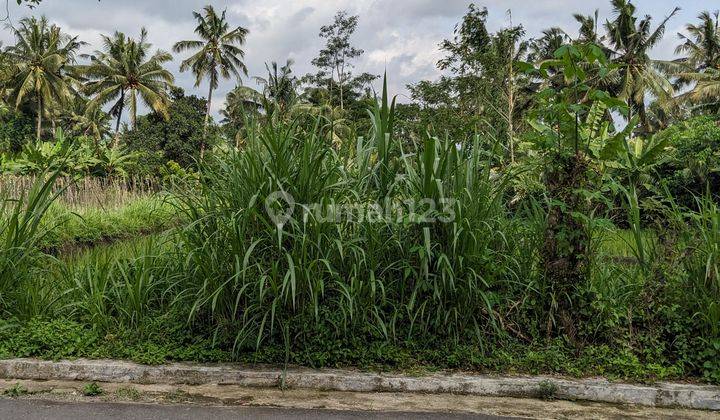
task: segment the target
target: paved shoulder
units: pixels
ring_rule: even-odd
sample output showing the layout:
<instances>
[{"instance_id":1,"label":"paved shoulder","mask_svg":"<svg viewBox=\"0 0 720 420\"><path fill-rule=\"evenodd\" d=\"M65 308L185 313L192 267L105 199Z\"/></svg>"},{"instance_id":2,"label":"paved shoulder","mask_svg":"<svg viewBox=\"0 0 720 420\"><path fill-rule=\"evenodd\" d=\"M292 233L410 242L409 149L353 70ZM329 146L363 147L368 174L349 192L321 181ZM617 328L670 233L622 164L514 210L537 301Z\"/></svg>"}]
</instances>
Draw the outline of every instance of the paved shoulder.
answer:
<instances>
[{"instance_id":1,"label":"paved shoulder","mask_svg":"<svg viewBox=\"0 0 720 420\"><path fill-rule=\"evenodd\" d=\"M170 405L123 403L86 402L61 402L32 399L4 399L0 400L0 419L42 420L57 419L93 420L97 419L114 420L165 420L191 420L206 419L219 420L242 419L329 419L327 420L386 418L399 419L426 419L430 420L451 419L500 419L504 417L483 416L464 414L424 413L395 412L389 413L375 412L293 409L254 407L234 407L183 405Z\"/></svg>"}]
</instances>

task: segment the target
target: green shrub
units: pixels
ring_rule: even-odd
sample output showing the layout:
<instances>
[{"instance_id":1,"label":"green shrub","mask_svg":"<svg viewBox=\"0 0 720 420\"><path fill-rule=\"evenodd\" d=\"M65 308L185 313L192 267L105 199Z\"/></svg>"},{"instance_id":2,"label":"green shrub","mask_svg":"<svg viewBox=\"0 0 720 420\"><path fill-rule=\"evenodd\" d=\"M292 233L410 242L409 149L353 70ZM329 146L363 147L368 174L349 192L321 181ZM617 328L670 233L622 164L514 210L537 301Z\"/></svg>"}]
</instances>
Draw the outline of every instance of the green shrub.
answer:
<instances>
[{"instance_id":1,"label":"green shrub","mask_svg":"<svg viewBox=\"0 0 720 420\"><path fill-rule=\"evenodd\" d=\"M693 117L686 121L680 122L664 130L655 136L660 139L667 139L671 148L670 154L666 163L659 168L659 174L661 178L667 185L671 193L680 204L690 207L695 205L694 197L703 195L709 190L717 199L720 188L720 121L717 117L709 116Z\"/></svg>"},{"instance_id":2,"label":"green shrub","mask_svg":"<svg viewBox=\"0 0 720 420\"><path fill-rule=\"evenodd\" d=\"M32 141L35 135L35 124L31 116L19 111L13 110L3 106L0 110L0 151L7 152L11 155L20 152L26 143ZM0 174L4 171L0 165Z\"/></svg>"},{"instance_id":3,"label":"green shrub","mask_svg":"<svg viewBox=\"0 0 720 420\"><path fill-rule=\"evenodd\" d=\"M96 382L91 382L93 383L85 384L82 390L84 396L97 396L101 395L105 392L104 391Z\"/></svg>"},{"instance_id":4,"label":"green shrub","mask_svg":"<svg viewBox=\"0 0 720 420\"><path fill-rule=\"evenodd\" d=\"M157 171L172 160L184 168L194 167L199 158L200 148L203 141L204 129L204 118L206 107L206 100L193 95L186 96L182 89L174 88L172 92L172 102L168 109L169 119L160 114L154 113L139 117L136 128L123 134L123 139L129 149L140 154L139 162L139 173L157 176ZM211 126L209 133L215 138L216 127Z\"/></svg>"},{"instance_id":5,"label":"green shrub","mask_svg":"<svg viewBox=\"0 0 720 420\"><path fill-rule=\"evenodd\" d=\"M708 348L703 352L701 356L704 360L703 366L703 375L705 379L714 383L720 383L720 339L715 339L709 343Z\"/></svg>"}]
</instances>

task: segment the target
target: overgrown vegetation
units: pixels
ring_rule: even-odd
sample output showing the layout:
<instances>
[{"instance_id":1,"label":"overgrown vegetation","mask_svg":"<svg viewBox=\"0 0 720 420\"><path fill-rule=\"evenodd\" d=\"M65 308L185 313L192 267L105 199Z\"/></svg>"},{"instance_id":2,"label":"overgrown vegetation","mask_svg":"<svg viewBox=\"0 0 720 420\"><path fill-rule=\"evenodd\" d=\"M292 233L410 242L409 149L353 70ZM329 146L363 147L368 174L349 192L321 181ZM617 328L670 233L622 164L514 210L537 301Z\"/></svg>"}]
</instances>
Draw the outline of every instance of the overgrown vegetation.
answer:
<instances>
[{"instance_id":1,"label":"overgrown vegetation","mask_svg":"<svg viewBox=\"0 0 720 420\"><path fill-rule=\"evenodd\" d=\"M0 186L0 357L116 357L157 364L170 360L254 362L395 369L456 369L605 376L635 380L690 378L718 382L720 370L720 212L717 187L719 126L713 95L672 95L672 82L708 92L707 80L720 55L662 63L651 60L646 53L659 39L667 20L651 32L650 17L637 21L633 4L616 0L606 36L597 33L597 16L580 16L580 39L573 40L557 31L547 31L541 40L526 41L521 25L493 34L486 29L487 11L472 6L452 39L441 44L448 57L439 64L451 73L437 83L423 82L410 88L419 104L398 104L388 93L386 78L379 98L362 91L373 75L352 76L348 69L362 52L349 43L358 18L340 12L320 33L329 43L314 62L319 74L306 78L303 93L289 66L268 65L262 93L238 86L229 98L222 129L210 121L210 101L164 89L166 52L151 53L145 30L137 41L115 34L90 65L70 73L72 54L67 54L48 91L37 97L36 141L12 138L3 159L4 178ZM202 42L180 41L175 50L199 50L183 65L199 80L210 78L210 96L222 77L243 73L241 46L249 31L229 26L225 15L207 7L198 17ZM108 103L117 125L115 134L55 130L55 143L41 143L45 110L78 74L85 74L89 111ZM156 111L136 118L132 105L132 129L118 130L126 98L142 96ZM118 82L133 68L153 82L151 92ZM692 32L708 51L720 45L719 33ZM56 39L50 54L74 41L52 26ZM28 133L17 114L7 114L14 120L3 133ZM48 22L27 19L22 27L43 32ZM98 193L78 193L78 184L97 181ZM207 62L219 40L225 44L219 61ZM155 174L152 183L135 182L136 174ZM544 398L553 398L553 383L538 389ZM119 61L133 59L133 66L118 66Z\"/></svg>"}]
</instances>

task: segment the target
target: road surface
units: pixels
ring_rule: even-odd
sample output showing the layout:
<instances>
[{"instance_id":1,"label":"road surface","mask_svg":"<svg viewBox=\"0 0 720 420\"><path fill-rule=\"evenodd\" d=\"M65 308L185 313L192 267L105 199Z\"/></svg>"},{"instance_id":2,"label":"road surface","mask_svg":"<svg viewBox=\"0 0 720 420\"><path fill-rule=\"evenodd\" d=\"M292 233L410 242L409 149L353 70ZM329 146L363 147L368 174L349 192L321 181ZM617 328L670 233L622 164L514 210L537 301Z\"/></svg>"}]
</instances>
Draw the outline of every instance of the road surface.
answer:
<instances>
[{"instance_id":1,"label":"road surface","mask_svg":"<svg viewBox=\"0 0 720 420\"><path fill-rule=\"evenodd\" d=\"M125 403L91 402L63 402L34 399L14 399L0 398L0 419L9 420L47 420L56 419L93 420L97 419L110 420L165 420L197 420L206 419L219 420L242 419L325 419L329 420L352 419L373 419L377 418L398 419L425 419L430 420L453 419L508 419L509 417L486 416L474 414L416 413L406 412L386 412L317 410L236 406L232 407L212 406Z\"/></svg>"}]
</instances>

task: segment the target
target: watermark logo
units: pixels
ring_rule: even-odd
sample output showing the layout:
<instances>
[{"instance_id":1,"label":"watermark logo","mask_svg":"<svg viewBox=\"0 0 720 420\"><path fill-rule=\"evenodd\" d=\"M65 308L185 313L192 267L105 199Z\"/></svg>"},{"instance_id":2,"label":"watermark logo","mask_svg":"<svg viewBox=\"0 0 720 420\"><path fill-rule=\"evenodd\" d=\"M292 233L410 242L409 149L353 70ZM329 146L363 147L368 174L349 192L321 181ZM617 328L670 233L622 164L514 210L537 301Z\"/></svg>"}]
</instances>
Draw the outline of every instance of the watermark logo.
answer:
<instances>
[{"instance_id":1,"label":"watermark logo","mask_svg":"<svg viewBox=\"0 0 720 420\"><path fill-rule=\"evenodd\" d=\"M297 203L293 196L285 191L277 191L269 194L265 201L265 209L271 220L280 230L287 222L293 219L296 206L301 209L301 219L304 223L311 219L318 223L339 223L343 222L362 223L408 224L437 223L452 223L455 219L455 207L458 201L452 198L436 200L428 198L418 200L399 200L387 199L382 202L365 202L361 203L351 202L336 203L332 201L319 203L307 204Z\"/></svg>"},{"instance_id":2,"label":"watermark logo","mask_svg":"<svg viewBox=\"0 0 720 420\"><path fill-rule=\"evenodd\" d=\"M278 228L282 228L287 222L291 220L296 204L293 196L285 191L277 191L269 194L265 201L265 208L271 220Z\"/></svg>"}]
</instances>

